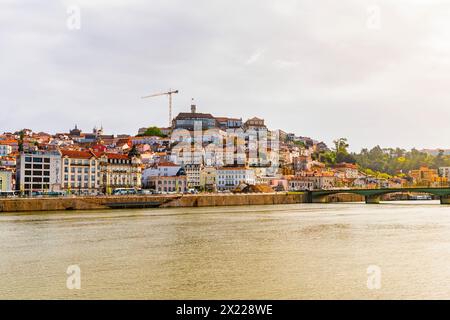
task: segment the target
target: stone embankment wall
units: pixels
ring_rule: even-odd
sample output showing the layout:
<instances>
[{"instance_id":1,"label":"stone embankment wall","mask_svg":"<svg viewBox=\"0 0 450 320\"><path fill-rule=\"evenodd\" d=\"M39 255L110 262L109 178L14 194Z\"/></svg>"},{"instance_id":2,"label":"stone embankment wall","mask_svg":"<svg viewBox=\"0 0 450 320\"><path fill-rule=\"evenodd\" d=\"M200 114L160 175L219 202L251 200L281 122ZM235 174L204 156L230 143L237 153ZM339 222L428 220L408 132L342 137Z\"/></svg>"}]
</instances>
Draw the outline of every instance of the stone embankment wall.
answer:
<instances>
[{"instance_id":1,"label":"stone embankment wall","mask_svg":"<svg viewBox=\"0 0 450 320\"><path fill-rule=\"evenodd\" d=\"M41 211L70 210L94 210L116 208L132 208L155 207L193 207L216 206L258 205L287 204L301 203L306 202L306 195L301 193L297 194L273 193L275 194L226 194L222 195L216 194L184 195L169 195L159 196L155 195L143 196L111 196L89 197L36 198L18 198L0 199L0 212L18 212Z\"/></svg>"}]
</instances>

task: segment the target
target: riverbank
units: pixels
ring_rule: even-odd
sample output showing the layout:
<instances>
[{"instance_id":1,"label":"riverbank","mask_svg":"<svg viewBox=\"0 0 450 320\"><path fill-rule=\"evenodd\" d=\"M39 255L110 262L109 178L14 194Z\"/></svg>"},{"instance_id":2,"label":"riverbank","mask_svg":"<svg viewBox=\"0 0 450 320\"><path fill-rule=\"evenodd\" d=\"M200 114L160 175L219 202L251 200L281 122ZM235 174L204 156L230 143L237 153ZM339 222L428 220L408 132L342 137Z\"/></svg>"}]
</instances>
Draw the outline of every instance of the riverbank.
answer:
<instances>
[{"instance_id":1,"label":"riverbank","mask_svg":"<svg viewBox=\"0 0 450 320\"><path fill-rule=\"evenodd\" d=\"M154 208L177 207L196 207L219 206L260 205L289 204L304 203L308 199L305 193L288 194L286 193L271 193L269 194L213 194L181 195L150 195L108 196L94 196L72 197L46 198L9 198L0 200L0 212L18 212L41 211L82 210L116 209L131 208Z\"/></svg>"}]
</instances>

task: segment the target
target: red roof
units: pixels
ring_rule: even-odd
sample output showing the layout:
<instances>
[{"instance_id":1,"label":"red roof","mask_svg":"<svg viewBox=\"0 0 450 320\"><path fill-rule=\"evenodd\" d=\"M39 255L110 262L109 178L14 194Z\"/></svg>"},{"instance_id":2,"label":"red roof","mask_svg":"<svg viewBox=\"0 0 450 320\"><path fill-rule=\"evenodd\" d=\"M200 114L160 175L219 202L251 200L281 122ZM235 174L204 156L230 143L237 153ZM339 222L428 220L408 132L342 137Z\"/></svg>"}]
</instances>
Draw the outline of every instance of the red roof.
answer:
<instances>
[{"instance_id":1,"label":"red roof","mask_svg":"<svg viewBox=\"0 0 450 320\"><path fill-rule=\"evenodd\" d=\"M103 154L107 156L107 158L112 159L129 159L128 155L124 154L112 153L105 153Z\"/></svg>"},{"instance_id":2,"label":"red roof","mask_svg":"<svg viewBox=\"0 0 450 320\"><path fill-rule=\"evenodd\" d=\"M89 159L94 157L96 156L92 153L88 151L67 150L61 150L62 156L64 157L66 156L70 158L85 159Z\"/></svg>"},{"instance_id":3,"label":"red roof","mask_svg":"<svg viewBox=\"0 0 450 320\"><path fill-rule=\"evenodd\" d=\"M172 162L160 162L158 165L158 166L163 167L177 167L179 166Z\"/></svg>"}]
</instances>

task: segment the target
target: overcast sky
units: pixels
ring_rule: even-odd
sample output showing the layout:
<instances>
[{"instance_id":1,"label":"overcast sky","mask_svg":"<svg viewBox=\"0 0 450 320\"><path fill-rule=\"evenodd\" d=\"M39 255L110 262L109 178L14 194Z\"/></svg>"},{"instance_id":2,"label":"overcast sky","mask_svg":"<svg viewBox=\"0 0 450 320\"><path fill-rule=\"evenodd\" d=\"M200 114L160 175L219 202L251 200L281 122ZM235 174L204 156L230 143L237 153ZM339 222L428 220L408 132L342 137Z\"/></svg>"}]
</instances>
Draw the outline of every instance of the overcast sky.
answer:
<instances>
[{"instance_id":1,"label":"overcast sky","mask_svg":"<svg viewBox=\"0 0 450 320\"><path fill-rule=\"evenodd\" d=\"M136 133L139 127L152 125L167 126L168 118L167 97L139 99L143 95L171 89L181 90L174 98L174 114L188 110L191 98L195 98L198 112L208 112L214 115L247 118L255 116L265 118L268 127L315 138L330 143L334 138L347 137L354 151L379 144L384 147L450 147L450 1L420 0L319 0L313 1L273 0L166 0L38 1L2 0L0 6L0 131L11 131L26 127L37 131L66 132L76 124L85 131L91 131L93 127L103 125L107 133ZM75 13L67 9L74 5L80 9L80 29L73 29Z\"/></svg>"}]
</instances>

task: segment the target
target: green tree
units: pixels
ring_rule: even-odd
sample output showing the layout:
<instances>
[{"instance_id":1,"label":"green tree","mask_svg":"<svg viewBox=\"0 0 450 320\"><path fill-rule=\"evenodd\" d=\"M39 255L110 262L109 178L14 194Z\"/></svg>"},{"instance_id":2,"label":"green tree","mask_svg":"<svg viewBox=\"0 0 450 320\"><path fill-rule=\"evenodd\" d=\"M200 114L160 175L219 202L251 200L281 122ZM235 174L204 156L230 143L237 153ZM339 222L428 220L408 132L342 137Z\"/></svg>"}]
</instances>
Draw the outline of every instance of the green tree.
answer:
<instances>
[{"instance_id":1,"label":"green tree","mask_svg":"<svg viewBox=\"0 0 450 320\"><path fill-rule=\"evenodd\" d=\"M164 135L158 127L154 126L150 127L140 136L153 136L166 137L166 135Z\"/></svg>"},{"instance_id":2,"label":"green tree","mask_svg":"<svg viewBox=\"0 0 450 320\"><path fill-rule=\"evenodd\" d=\"M128 157L139 157L140 155L139 151L137 150L136 145L133 145L131 149L128 154Z\"/></svg>"},{"instance_id":3,"label":"green tree","mask_svg":"<svg viewBox=\"0 0 450 320\"><path fill-rule=\"evenodd\" d=\"M23 146L24 138L24 132L22 129L19 133L19 135L18 148L19 152L23 152L24 148Z\"/></svg>"}]
</instances>

